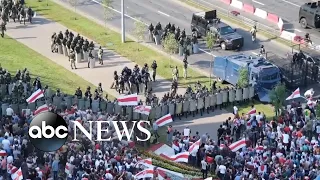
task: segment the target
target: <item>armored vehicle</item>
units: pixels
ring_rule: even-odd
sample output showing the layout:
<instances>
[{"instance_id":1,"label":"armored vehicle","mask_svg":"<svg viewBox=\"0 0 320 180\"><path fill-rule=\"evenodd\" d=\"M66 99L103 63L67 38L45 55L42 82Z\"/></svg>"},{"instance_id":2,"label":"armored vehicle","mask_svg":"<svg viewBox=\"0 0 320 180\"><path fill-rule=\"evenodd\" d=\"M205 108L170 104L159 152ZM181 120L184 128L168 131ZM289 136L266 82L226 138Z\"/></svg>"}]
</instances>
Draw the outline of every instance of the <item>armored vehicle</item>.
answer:
<instances>
[{"instance_id":1,"label":"armored vehicle","mask_svg":"<svg viewBox=\"0 0 320 180\"><path fill-rule=\"evenodd\" d=\"M255 88L256 94L258 94L260 101L265 102L269 102L268 91L281 81L280 70L279 68L262 57L254 57L243 54L234 55L222 57L215 57L213 68L213 71L216 77L221 81L225 81L233 85L237 84L240 77L240 72L242 68L246 68L248 70L248 74L249 84Z\"/></svg>"},{"instance_id":2,"label":"armored vehicle","mask_svg":"<svg viewBox=\"0 0 320 180\"><path fill-rule=\"evenodd\" d=\"M316 2L312 2L306 3L301 6L299 10L299 21L302 28L312 27L313 28L319 28L320 26L320 1Z\"/></svg>"},{"instance_id":3,"label":"armored vehicle","mask_svg":"<svg viewBox=\"0 0 320 180\"><path fill-rule=\"evenodd\" d=\"M193 15L191 25L191 30L197 37L206 36L208 32L210 32L217 38L217 42L216 42L223 50L232 49L240 49L243 47L244 43L244 39L241 35L236 32L236 29L234 29L228 25L222 22L217 18L216 14L216 10L211 10L213 11L194 13Z\"/></svg>"}]
</instances>

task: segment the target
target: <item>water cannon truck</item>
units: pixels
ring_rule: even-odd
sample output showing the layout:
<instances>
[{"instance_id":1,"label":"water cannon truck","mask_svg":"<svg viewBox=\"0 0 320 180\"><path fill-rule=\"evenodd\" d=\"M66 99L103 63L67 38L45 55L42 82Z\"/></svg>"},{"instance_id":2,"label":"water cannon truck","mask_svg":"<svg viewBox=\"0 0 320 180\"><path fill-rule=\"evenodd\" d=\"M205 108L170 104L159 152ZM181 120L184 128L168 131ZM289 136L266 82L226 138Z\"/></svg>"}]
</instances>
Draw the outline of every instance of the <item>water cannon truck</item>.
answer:
<instances>
[{"instance_id":1,"label":"water cannon truck","mask_svg":"<svg viewBox=\"0 0 320 180\"><path fill-rule=\"evenodd\" d=\"M270 90L281 81L280 69L275 65L268 61L262 57L251 56L243 54L236 54L238 55L233 55L221 57L215 57L213 65L213 74L217 77L219 81L225 81L235 86L236 86L240 77L240 70L245 67L248 71L249 85L254 87L255 91L259 98L260 102L270 102L269 93Z\"/></svg>"}]
</instances>

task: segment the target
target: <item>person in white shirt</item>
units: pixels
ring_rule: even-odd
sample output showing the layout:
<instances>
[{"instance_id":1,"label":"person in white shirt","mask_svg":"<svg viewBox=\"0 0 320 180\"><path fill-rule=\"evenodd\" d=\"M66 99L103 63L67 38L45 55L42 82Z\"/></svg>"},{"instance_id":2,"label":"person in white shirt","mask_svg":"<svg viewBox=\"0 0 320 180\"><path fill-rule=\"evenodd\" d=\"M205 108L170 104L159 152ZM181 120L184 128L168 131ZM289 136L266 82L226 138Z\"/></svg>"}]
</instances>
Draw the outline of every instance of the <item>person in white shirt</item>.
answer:
<instances>
[{"instance_id":1,"label":"person in white shirt","mask_svg":"<svg viewBox=\"0 0 320 180\"><path fill-rule=\"evenodd\" d=\"M222 165L219 165L217 171L218 169L218 176L220 179L224 179L226 172L227 169L225 165L224 164L220 164Z\"/></svg>"},{"instance_id":2,"label":"person in white shirt","mask_svg":"<svg viewBox=\"0 0 320 180\"><path fill-rule=\"evenodd\" d=\"M201 170L203 178L204 179L206 179L207 178L208 170L207 171L208 167L207 169L208 164L204 158L201 162Z\"/></svg>"},{"instance_id":3,"label":"person in white shirt","mask_svg":"<svg viewBox=\"0 0 320 180\"><path fill-rule=\"evenodd\" d=\"M12 109L11 104L6 110L6 114L9 119L11 119L14 114L14 110Z\"/></svg>"},{"instance_id":4,"label":"person in white shirt","mask_svg":"<svg viewBox=\"0 0 320 180\"><path fill-rule=\"evenodd\" d=\"M5 139L2 140L3 149L7 151L11 150L10 149L10 146L11 144L9 140L8 141L8 136L5 136Z\"/></svg>"}]
</instances>

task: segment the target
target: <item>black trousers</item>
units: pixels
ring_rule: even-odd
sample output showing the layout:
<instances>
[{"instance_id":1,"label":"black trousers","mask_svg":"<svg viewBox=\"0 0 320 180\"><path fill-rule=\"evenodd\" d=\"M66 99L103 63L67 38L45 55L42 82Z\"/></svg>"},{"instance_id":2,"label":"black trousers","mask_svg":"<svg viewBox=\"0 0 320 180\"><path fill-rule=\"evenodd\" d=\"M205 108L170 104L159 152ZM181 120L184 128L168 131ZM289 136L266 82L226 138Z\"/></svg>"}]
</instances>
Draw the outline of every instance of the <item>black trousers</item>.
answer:
<instances>
[{"instance_id":1,"label":"black trousers","mask_svg":"<svg viewBox=\"0 0 320 180\"><path fill-rule=\"evenodd\" d=\"M206 179L207 177L208 171L207 170L203 170L202 168L201 172L202 172L203 179Z\"/></svg>"}]
</instances>

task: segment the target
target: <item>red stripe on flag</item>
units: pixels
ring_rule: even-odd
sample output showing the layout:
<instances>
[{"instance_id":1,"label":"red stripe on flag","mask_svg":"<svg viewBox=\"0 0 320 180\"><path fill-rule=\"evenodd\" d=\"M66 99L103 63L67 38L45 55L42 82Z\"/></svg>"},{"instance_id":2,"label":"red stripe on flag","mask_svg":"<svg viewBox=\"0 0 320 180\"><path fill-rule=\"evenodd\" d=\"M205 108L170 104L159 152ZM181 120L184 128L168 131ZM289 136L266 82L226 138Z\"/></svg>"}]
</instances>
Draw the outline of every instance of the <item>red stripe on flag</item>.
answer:
<instances>
[{"instance_id":1,"label":"red stripe on flag","mask_svg":"<svg viewBox=\"0 0 320 180\"><path fill-rule=\"evenodd\" d=\"M121 102L127 102L136 101L139 99L136 97L126 97L122 98L119 98L118 101Z\"/></svg>"},{"instance_id":2,"label":"red stripe on flag","mask_svg":"<svg viewBox=\"0 0 320 180\"><path fill-rule=\"evenodd\" d=\"M33 95L34 94L30 95L33 97L27 102L34 102L38 97L39 96L44 93L43 92L41 89L37 94Z\"/></svg>"},{"instance_id":3,"label":"red stripe on flag","mask_svg":"<svg viewBox=\"0 0 320 180\"><path fill-rule=\"evenodd\" d=\"M172 119L171 116L172 115L167 115L163 117L156 121L158 122L155 123L160 124L161 124L166 121L170 119Z\"/></svg>"}]
</instances>

